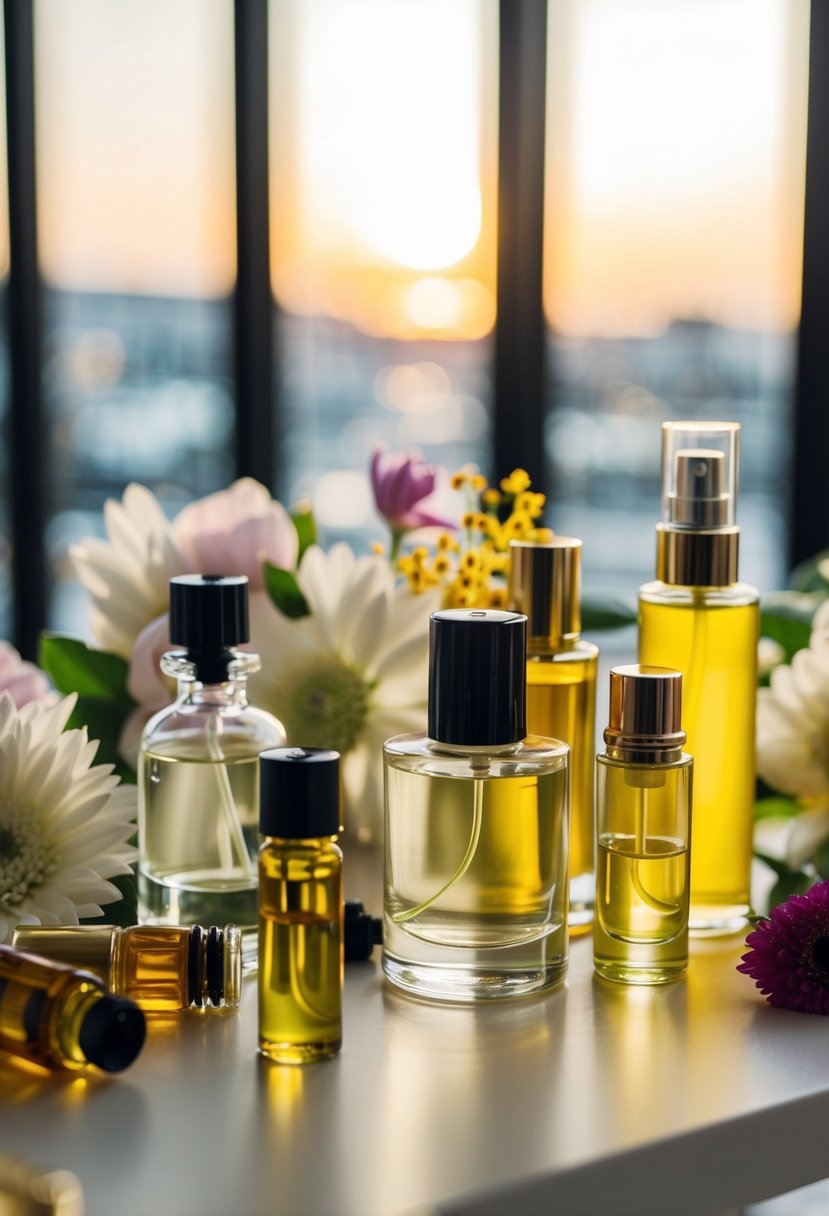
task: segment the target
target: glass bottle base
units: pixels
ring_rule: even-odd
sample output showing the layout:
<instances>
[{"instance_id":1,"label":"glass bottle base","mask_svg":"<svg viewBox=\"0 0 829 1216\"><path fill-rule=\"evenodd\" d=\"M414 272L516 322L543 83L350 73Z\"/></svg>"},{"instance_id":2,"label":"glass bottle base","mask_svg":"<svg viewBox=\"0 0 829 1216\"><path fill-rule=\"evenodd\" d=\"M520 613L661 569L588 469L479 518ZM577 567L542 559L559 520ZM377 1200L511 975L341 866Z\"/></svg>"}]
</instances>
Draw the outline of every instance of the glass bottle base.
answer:
<instances>
[{"instance_id":1,"label":"glass bottle base","mask_svg":"<svg viewBox=\"0 0 829 1216\"><path fill-rule=\"evenodd\" d=\"M259 1053L270 1061L283 1064L300 1065L311 1063L334 1057L339 1053L342 1043L341 1038L330 1042L311 1042L299 1044L264 1041L260 1042L258 1049Z\"/></svg>"},{"instance_id":2,"label":"glass bottle base","mask_svg":"<svg viewBox=\"0 0 829 1216\"><path fill-rule=\"evenodd\" d=\"M605 960L594 957L594 969L600 977L618 983L645 985L653 985L669 983L683 978L687 971L687 965L684 961L675 965L653 965L621 962L617 960Z\"/></svg>"},{"instance_id":3,"label":"glass bottle base","mask_svg":"<svg viewBox=\"0 0 829 1216\"><path fill-rule=\"evenodd\" d=\"M396 958L384 950L383 967L386 978L396 987L421 998L464 1003L519 997L550 989L564 980L567 970L567 958L543 967L518 970L498 969L487 969L439 964L420 964Z\"/></svg>"},{"instance_id":4,"label":"glass bottle base","mask_svg":"<svg viewBox=\"0 0 829 1216\"><path fill-rule=\"evenodd\" d=\"M726 936L742 932L747 928L750 909L748 904L717 905L712 903L696 904L692 903L690 909L689 932L696 937Z\"/></svg>"}]
</instances>

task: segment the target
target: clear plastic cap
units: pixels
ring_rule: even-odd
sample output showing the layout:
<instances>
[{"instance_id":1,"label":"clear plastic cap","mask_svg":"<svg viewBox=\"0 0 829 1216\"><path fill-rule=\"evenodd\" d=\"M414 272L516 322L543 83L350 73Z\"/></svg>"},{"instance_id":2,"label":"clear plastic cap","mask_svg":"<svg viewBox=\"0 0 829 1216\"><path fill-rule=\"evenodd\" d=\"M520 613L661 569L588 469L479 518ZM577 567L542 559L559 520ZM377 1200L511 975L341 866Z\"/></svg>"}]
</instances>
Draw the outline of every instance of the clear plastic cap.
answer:
<instances>
[{"instance_id":1,"label":"clear plastic cap","mask_svg":"<svg viewBox=\"0 0 829 1216\"><path fill-rule=\"evenodd\" d=\"M739 477L739 423L678 421L662 423L662 443L663 521L674 529L705 530L734 526L736 520L736 502Z\"/></svg>"}]
</instances>

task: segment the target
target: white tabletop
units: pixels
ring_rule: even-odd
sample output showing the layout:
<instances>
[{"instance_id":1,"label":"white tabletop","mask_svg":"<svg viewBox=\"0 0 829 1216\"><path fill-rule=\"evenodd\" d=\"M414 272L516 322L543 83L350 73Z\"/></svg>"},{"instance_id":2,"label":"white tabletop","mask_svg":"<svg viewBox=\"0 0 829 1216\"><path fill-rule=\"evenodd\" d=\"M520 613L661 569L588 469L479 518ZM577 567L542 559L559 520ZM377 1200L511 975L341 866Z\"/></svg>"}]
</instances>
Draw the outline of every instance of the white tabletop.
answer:
<instances>
[{"instance_id":1,"label":"white tabletop","mask_svg":"<svg viewBox=\"0 0 829 1216\"><path fill-rule=\"evenodd\" d=\"M0 1065L0 1147L80 1176L90 1216L174 1216L269 1213L290 1216L380 1216L427 1211L489 1216L498 1213L634 1214L713 1213L829 1175L829 1019L770 1010L747 977L736 973L742 938L694 943L688 980L654 990L613 985L593 978L590 937L573 940L568 982L547 996L475 1008L413 1002L384 984L379 960L346 966L343 1049L338 1059L302 1068L272 1065L256 1055L256 984L248 980L240 1011L153 1021L147 1045L135 1065L113 1080L36 1078Z\"/></svg>"}]
</instances>

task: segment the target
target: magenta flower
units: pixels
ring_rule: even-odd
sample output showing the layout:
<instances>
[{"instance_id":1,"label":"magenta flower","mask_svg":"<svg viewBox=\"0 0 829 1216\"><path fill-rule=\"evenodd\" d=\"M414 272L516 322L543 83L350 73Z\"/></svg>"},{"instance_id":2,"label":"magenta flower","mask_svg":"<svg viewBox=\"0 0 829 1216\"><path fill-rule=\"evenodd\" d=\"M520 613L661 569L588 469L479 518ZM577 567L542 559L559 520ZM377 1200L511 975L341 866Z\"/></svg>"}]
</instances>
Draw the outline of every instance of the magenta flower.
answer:
<instances>
[{"instance_id":1,"label":"magenta flower","mask_svg":"<svg viewBox=\"0 0 829 1216\"><path fill-rule=\"evenodd\" d=\"M773 909L769 919L764 919L745 940L750 949L736 968L754 979L757 987L766 997L770 1005L806 1013L829 1015L829 880L816 884L804 895L795 895Z\"/></svg>"},{"instance_id":2,"label":"magenta flower","mask_svg":"<svg viewBox=\"0 0 829 1216\"><path fill-rule=\"evenodd\" d=\"M419 453L387 453L382 445L375 449L371 463L371 481L377 511L386 519L394 537L398 538L406 531L431 526L454 529L458 523L435 513L428 500L435 490L439 473L438 468L425 462Z\"/></svg>"}]
</instances>

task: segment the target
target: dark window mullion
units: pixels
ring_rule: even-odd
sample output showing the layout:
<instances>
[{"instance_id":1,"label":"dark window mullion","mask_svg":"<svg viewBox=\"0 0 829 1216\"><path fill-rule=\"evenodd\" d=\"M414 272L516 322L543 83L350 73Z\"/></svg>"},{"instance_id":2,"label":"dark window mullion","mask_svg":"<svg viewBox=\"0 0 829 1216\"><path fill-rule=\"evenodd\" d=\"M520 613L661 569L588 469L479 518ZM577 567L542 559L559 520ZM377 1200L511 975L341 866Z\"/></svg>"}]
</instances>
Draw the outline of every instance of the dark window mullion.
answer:
<instances>
[{"instance_id":1,"label":"dark window mullion","mask_svg":"<svg viewBox=\"0 0 829 1216\"><path fill-rule=\"evenodd\" d=\"M44 498L43 457L46 445L43 424L41 377L42 303L37 254L33 6L32 0L6 0L4 7L10 258L7 313L10 369L10 434L11 529L12 533L14 641L26 658L36 658L39 634L46 621L46 574L44 552L46 509Z\"/></svg>"},{"instance_id":2,"label":"dark window mullion","mask_svg":"<svg viewBox=\"0 0 829 1216\"><path fill-rule=\"evenodd\" d=\"M829 9L823 0L813 0L811 9L803 265L802 307L798 341L798 378L795 405L791 558L794 565L829 546L829 511L826 506L829 463L829 358L826 353L829 330L829 145L826 135L829 124Z\"/></svg>"},{"instance_id":3,"label":"dark window mullion","mask_svg":"<svg viewBox=\"0 0 829 1216\"><path fill-rule=\"evenodd\" d=\"M497 320L495 334L494 458L496 472L505 474L518 465L529 466L535 489L545 490L547 472L544 454L545 360L545 327L542 298L547 18L546 0L500 0Z\"/></svg>"},{"instance_id":4,"label":"dark window mullion","mask_svg":"<svg viewBox=\"0 0 829 1216\"><path fill-rule=\"evenodd\" d=\"M270 283L268 124L268 0L235 0L235 57L237 232L237 281L234 299L234 349L237 434L236 453L238 475L254 477L273 489L275 470L274 434L278 432L274 380L273 306Z\"/></svg>"}]
</instances>

